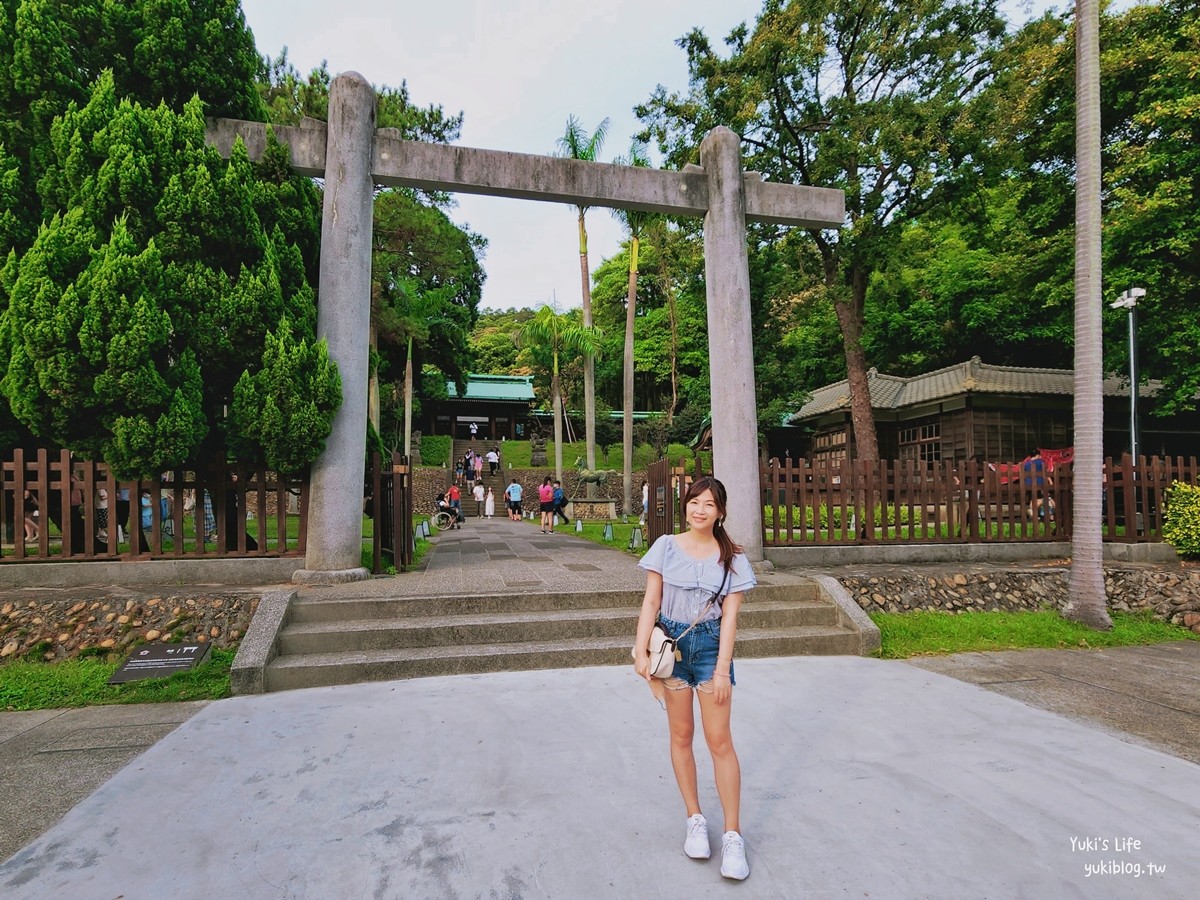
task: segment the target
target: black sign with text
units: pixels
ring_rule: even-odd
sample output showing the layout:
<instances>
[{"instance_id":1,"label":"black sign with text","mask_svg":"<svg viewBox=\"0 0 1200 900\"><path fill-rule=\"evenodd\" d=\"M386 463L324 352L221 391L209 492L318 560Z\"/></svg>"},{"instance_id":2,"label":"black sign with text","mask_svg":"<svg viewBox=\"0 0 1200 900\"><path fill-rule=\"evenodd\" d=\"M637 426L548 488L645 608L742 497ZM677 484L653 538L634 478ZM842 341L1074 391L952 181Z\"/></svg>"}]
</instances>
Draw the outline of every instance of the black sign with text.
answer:
<instances>
[{"instance_id":1,"label":"black sign with text","mask_svg":"<svg viewBox=\"0 0 1200 900\"><path fill-rule=\"evenodd\" d=\"M144 645L133 650L129 658L108 680L109 685L149 678L165 677L175 673L193 668L206 659L211 645L207 643L187 643L185 644L160 644Z\"/></svg>"}]
</instances>

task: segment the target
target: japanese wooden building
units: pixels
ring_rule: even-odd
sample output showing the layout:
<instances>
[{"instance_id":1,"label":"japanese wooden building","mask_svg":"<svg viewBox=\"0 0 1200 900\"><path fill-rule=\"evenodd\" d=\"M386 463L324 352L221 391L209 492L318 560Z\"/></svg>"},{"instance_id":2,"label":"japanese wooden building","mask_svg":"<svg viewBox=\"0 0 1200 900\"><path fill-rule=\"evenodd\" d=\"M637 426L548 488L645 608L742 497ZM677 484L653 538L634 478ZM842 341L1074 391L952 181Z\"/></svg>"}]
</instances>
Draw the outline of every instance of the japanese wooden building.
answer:
<instances>
[{"instance_id":1,"label":"japanese wooden building","mask_svg":"<svg viewBox=\"0 0 1200 900\"><path fill-rule=\"evenodd\" d=\"M468 374L465 393L460 397L453 381L447 383L447 398L438 400L428 399L423 401L422 428L424 433L434 435L450 435L456 438L471 438L470 426L474 423L478 439L494 441L527 438L528 421L535 398L532 376L508 376L477 374Z\"/></svg>"},{"instance_id":2,"label":"japanese wooden building","mask_svg":"<svg viewBox=\"0 0 1200 900\"><path fill-rule=\"evenodd\" d=\"M887 376L871 368L868 377L881 459L891 459L1012 461L1022 459L1036 448L1064 448L1073 444L1073 370L993 366L975 357L964 363L911 377ZM853 458L854 450L848 381L844 380L816 389L802 408L787 419L787 425L804 429L799 437L791 428L791 455L823 460ZM1155 383L1142 384L1139 395L1140 453L1147 455L1195 455L1200 444L1200 413L1161 417L1153 414ZM1128 383L1114 377L1104 381L1104 454L1116 457L1129 449Z\"/></svg>"}]
</instances>

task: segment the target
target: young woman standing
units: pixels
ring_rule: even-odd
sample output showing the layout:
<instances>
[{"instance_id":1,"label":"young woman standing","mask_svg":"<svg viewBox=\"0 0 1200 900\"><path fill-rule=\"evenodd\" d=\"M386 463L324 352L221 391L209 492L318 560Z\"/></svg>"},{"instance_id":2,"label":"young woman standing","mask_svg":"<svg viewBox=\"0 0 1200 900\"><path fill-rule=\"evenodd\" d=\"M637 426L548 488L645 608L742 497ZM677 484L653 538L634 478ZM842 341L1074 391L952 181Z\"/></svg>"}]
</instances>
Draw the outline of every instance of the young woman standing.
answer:
<instances>
[{"instance_id":1,"label":"young woman standing","mask_svg":"<svg viewBox=\"0 0 1200 900\"><path fill-rule=\"evenodd\" d=\"M547 476L539 488L539 501L541 533L553 533L553 523L554 511L552 479Z\"/></svg>"},{"instance_id":2,"label":"young woman standing","mask_svg":"<svg viewBox=\"0 0 1200 900\"><path fill-rule=\"evenodd\" d=\"M724 816L721 875L741 881L750 874L740 830L740 767L731 737L730 718L734 680L733 659L737 615L746 591L757 583L748 561L725 530L726 490L719 480L704 476L693 483L684 495L688 532L660 537L639 563L649 573L634 647L635 671L650 682L648 647L652 628L657 621L671 638L679 638L679 651L672 675L662 682L669 725L672 766L688 815L684 851L690 858L707 859L711 854L706 821L700 808L694 752L694 696L699 703L705 739L713 760L715 781Z\"/></svg>"}]
</instances>

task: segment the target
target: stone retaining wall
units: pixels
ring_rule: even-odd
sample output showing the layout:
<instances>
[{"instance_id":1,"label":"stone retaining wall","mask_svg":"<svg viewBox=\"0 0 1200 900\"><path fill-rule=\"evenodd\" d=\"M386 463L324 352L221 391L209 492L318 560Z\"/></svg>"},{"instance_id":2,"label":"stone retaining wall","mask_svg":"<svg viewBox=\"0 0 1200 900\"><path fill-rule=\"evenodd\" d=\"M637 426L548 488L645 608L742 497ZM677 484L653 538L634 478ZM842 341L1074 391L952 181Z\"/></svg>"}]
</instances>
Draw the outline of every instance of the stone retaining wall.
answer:
<instances>
[{"instance_id":1,"label":"stone retaining wall","mask_svg":"<svg viewBox=\"0 0 1200 900\"><path fill-rule=\"evenodd\" d=\"M139 642L208 642L219 648L235 647L249 625L259 600L258 593L230 593L201 595L194 589L180 588L179 593L137 598L103 595L83 599L7 601L0 607L0 659L23 657L43 644L40 658L51 661L77 656L81 650L92 648L123 652Z\"/></svg>"},{"instance_id":2,"label":"stone retaining wall","mask_svg":"<svg viewBox=\"0 0 1200 900\"><path fill-rule=\"evenodd\" d=\"M932 573L909 572L892 575L834 575L866 612L905 612L918 609L952 611L1060 609L1067 603L1069 571L1064 568L975 572L968 570ZM1155 618L1186 627L1200 635L1200 572L1152 567L1135 568L1105 567L1105 575L1109 609L1120 611L1152 610Z\"/></svg>"}]
</instances>

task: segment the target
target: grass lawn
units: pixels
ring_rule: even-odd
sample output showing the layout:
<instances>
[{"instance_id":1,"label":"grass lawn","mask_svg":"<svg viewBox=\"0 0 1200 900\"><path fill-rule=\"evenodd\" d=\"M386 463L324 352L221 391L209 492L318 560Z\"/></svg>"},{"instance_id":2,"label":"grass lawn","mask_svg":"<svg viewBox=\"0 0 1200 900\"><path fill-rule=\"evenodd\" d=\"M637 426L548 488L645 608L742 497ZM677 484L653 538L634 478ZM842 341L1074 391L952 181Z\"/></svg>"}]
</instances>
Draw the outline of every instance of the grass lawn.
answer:
<instances>
[{"instance_id":1,"label":"grass lawn","mask_svg":"<svg viewBox=\"0 0 1200 900\"><path fill-rule=\"evenodd\" d=\"M905 658L922 655L937 655L961 652L1037 648L1065 649L1110 647L1147 644L1185 639L1200 640L1199 636L1184 628L1153 619L1149 612L1111 614L1114 625L1112 632L1099 632L1066 620L1055 610L1029 612L971 612L956 614L938 611L916 611L898 614L872 613L870 617L880 629L882 645L877 655L883 658Z\"/></svg>"},{"instance_id":2,"label":"grass lawn","mask_svg":"<svg viewBox=\"0 0 1200 900\"><path fill-rule=\"evenodd\" d=\"M612 523L613 539L607 541L604 537L605 521L584 521L582 532L576 532L576 520L572 520L570 524L558 524L554 530L558 533L570 534L605 546L615 547L640 558L649 547L645 545L647 529L633 522L626 524L619 522ZM633 532L636 527L641 527L643 546L639 549L633 550L629 546ZM537 527L537 518L528 524L532 527Z\"/></svg>"},{"instance_id":3,"label":"grass lawn","mask_svg":"<svg viewBox=\"0 0 1200 900\"><path fill-rule=\"evenodd\" d=\"M158 679L147 679L120 685L107 685L107 681L125 659L125 653L83 657L53 663L25 660L15 660L0 666L0 710L29 710L127 703L148 703L219 699L230 696L230 669L236 650L214 648L206 662L193 670Z\"/></svg>"}]
</instances>

